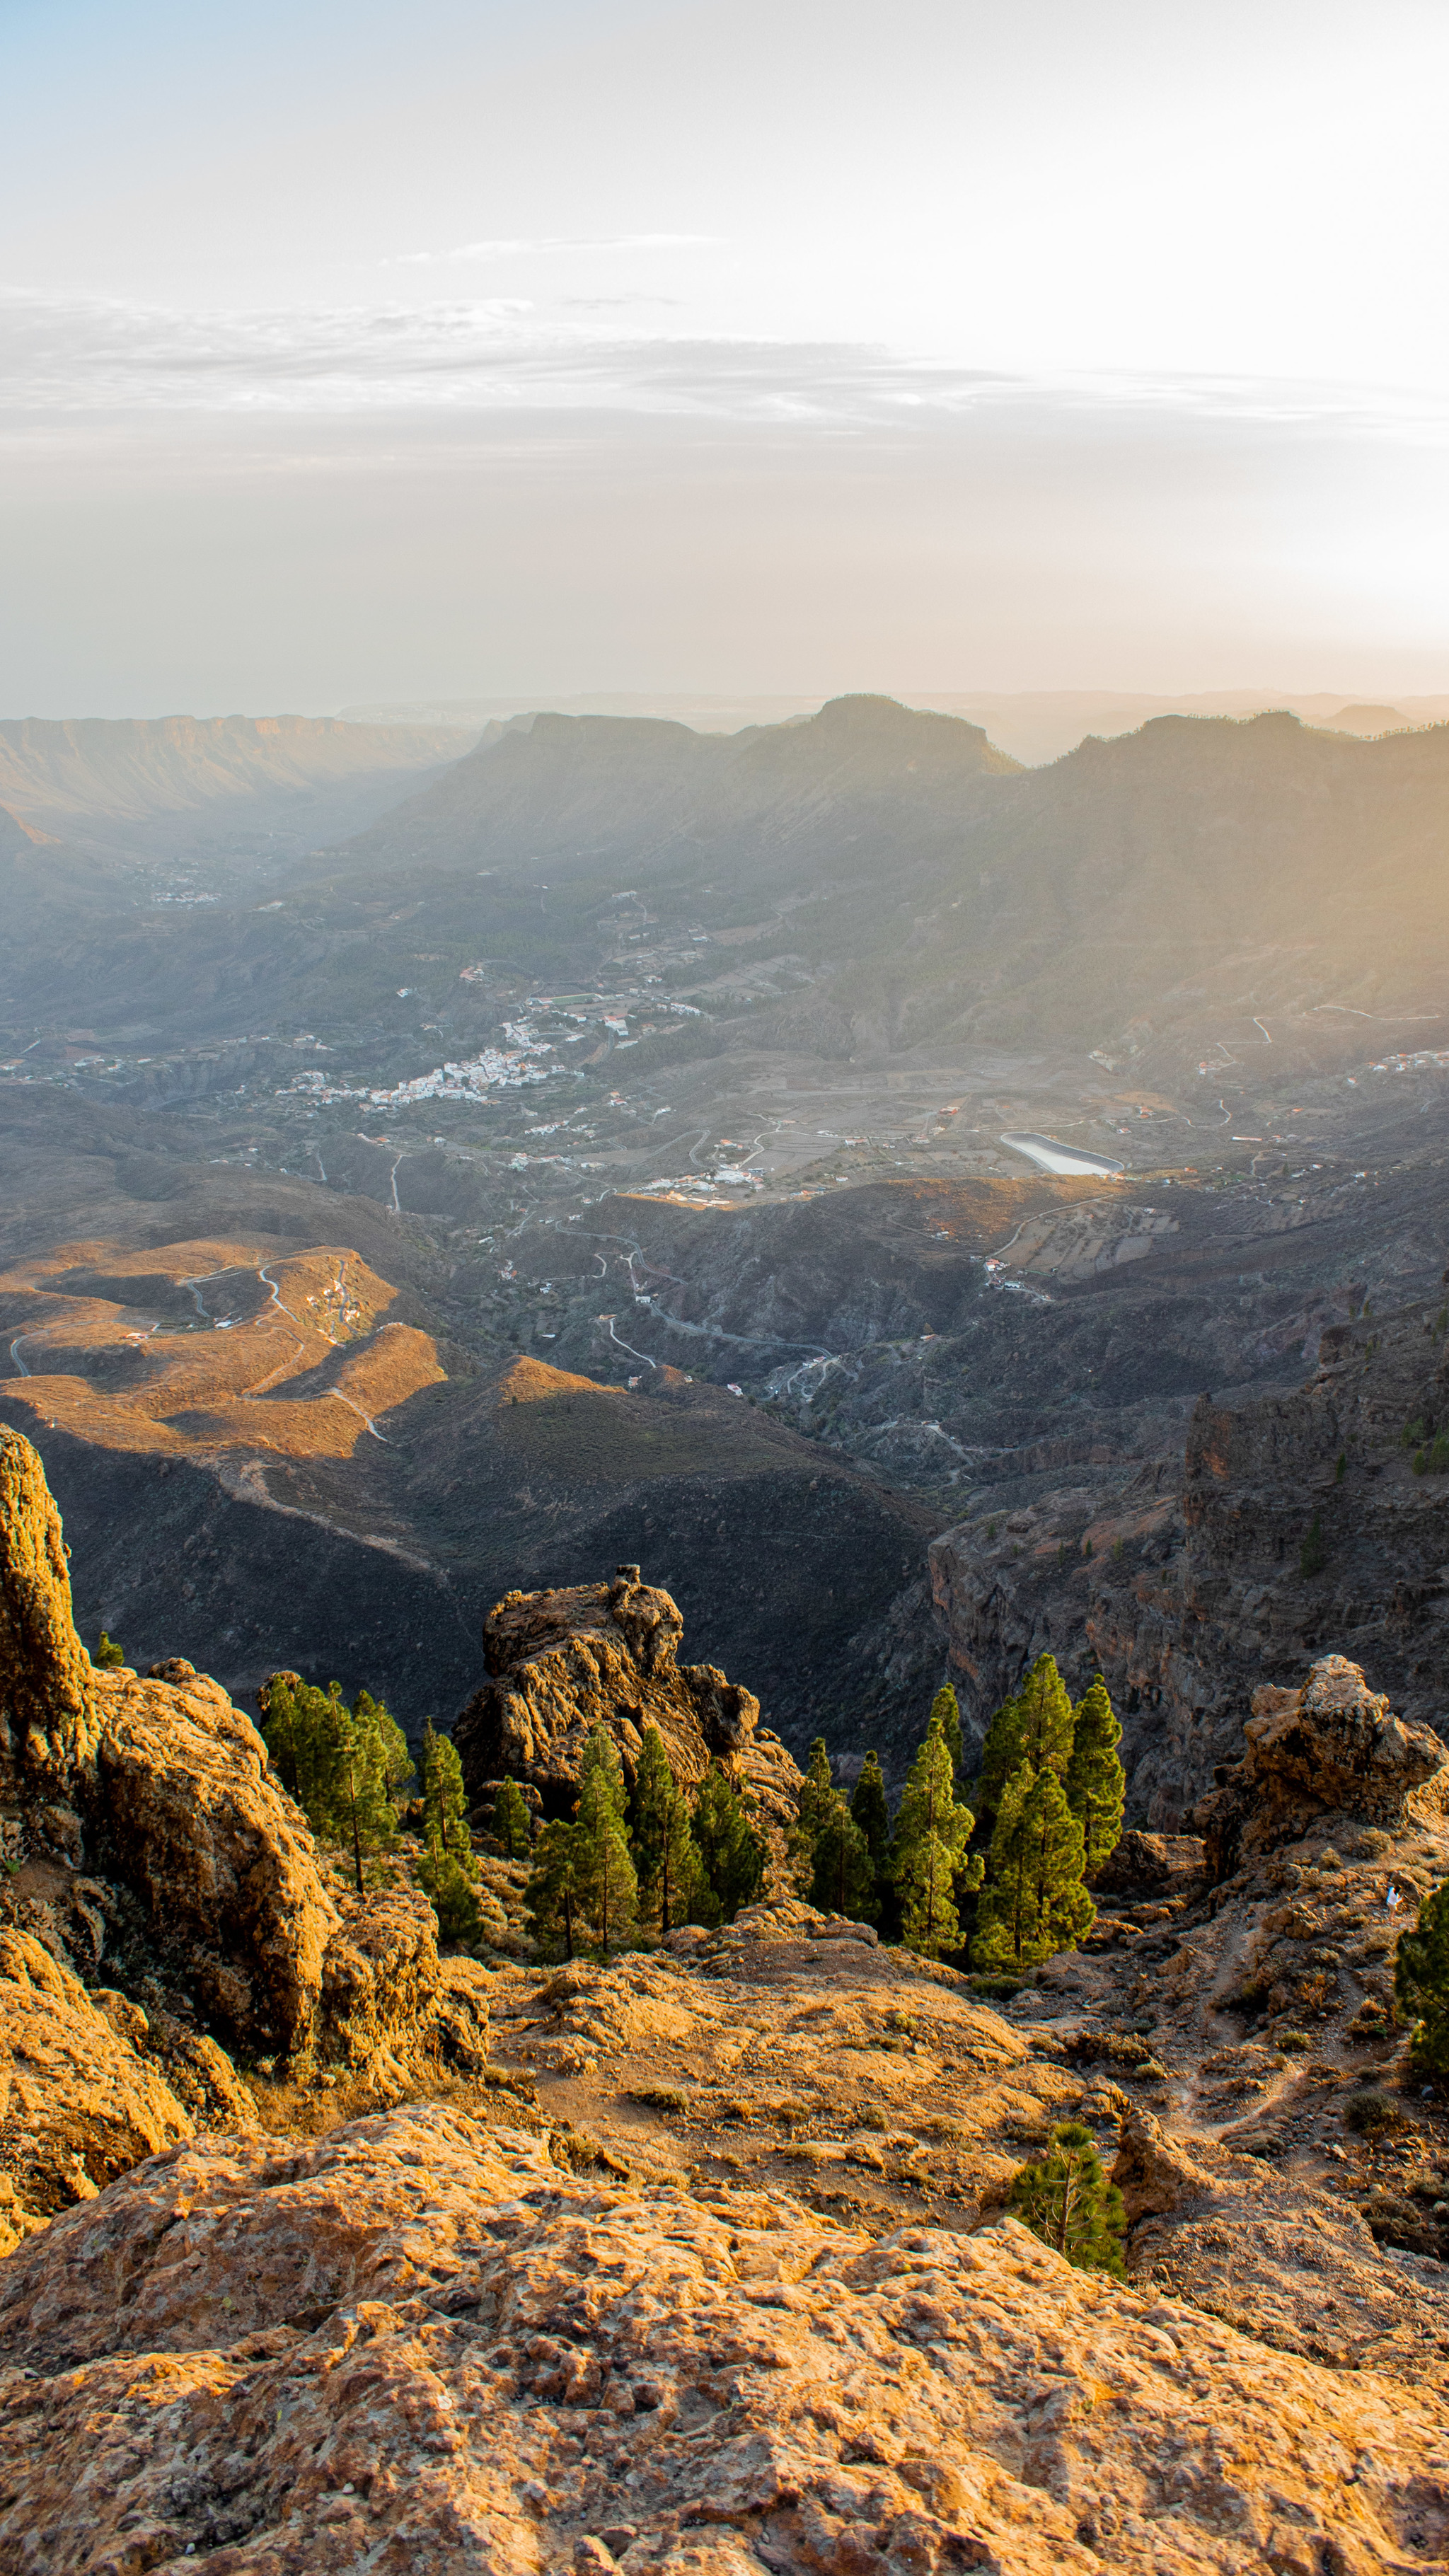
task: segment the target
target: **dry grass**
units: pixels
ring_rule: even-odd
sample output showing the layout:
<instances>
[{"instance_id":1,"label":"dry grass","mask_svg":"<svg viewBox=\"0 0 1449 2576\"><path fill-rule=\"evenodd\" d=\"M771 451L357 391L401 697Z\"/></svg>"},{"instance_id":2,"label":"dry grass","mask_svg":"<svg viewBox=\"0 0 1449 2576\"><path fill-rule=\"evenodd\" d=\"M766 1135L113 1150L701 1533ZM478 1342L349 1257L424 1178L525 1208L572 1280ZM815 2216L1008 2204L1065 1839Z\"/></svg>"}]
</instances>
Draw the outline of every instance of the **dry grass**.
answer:
<instances>
[{"instance_id":1,"label":"dry grass","mask_svg":"<svg viewBox=\"0 0 1449 2576\"><path fill-rule=\"evenodd\" d=\"M181 1455L230 1447L304 1457L349 1458L368 1433L367 1422L445 1377L433 1340L418 1329L385 1320L397 1292L349 1250L324 1246L280 1256L246 1243L197 1241L138 1252L99 1242L67 1245L0 1278L0 1292L27 1293L34 1302L29 1378L11 1382L56 1425L93 1446L132 1453ZM152 1330L143 1305L68 1293L50 1284L86 1271L102 1273L102 1282L132 1280L206 1289L211 1273L252 1273L266 1293L257 1311L222 1330ZM113 1354L137 1371L134 1382L119 1389L100 1387L84 1374L39 1368L47 1342L59 1357ZM288 1397L286 1389L310 1379L306 1392ZM219 1304L222 1282L208 1292Z\"/></svg>"}]
</instances>

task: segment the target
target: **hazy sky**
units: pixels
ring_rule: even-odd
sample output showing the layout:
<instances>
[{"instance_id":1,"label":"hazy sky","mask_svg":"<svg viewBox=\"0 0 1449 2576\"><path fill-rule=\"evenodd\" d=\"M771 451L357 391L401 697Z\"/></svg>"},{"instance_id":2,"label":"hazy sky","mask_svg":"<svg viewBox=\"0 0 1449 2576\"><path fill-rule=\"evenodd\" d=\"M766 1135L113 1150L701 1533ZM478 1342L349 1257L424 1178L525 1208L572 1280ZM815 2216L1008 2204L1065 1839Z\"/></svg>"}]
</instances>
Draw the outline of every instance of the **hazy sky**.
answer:
<instances>
[{"instance_id":1,"label":"hazy sky","mask_svg":"<svg viewBox=\"0 0 1449 2576\"><path fill-rule=\"evenodd\" d=\"M255 0L243 11L103 0L0 0L7 112L0 275L0 714L308 708L368 699L640 689L1449 689L1449 210L1442 131L1449 39L1444 0L995 0L468 0Z\"/></svg>"}]
</instances>

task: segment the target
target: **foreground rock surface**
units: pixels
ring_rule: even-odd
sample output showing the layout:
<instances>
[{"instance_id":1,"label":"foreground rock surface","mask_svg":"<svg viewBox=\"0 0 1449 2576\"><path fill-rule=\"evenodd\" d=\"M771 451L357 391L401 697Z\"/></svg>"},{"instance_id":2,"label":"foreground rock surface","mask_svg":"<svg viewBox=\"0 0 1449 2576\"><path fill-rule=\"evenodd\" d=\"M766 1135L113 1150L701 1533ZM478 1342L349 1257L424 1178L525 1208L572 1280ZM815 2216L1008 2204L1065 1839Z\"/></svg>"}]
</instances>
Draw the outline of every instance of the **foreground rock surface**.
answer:
<instances>
[{"instance_id":1,"label":"foreground rock surface","mask_svg":"<svg viewBox=\"0 0 1449 2576\"><path fill-rule=\"evenodd\" d=\"M0 2277L2 2563L53 2576L179 2566L194 2555L222 2576L350 2569L667 2571L676 2576L753 2576L762 2567L921 2576L965 2566L1024 2576L1113 2567L1158 2576L1254 2568L1367 2576L1449 2564L1449 2446L1441 2424L1371 2372L1347 2380L1253 2342L1219 2321L1071 2270L1010 2220L973 2237L911 2226L880 2242L827 2225L785 2195L622 2188L561 2173L539 2142L432 2107L359 2122L307 2150L208 2140L155 2160L25 2248Z\"/></svg>"},{"instance_id":2,"label":"foreground rock surface","mask_svg":"<svg viewBox=\"0 0 1449 2576\"><path fill-rule=\"evenodd\" d=\"M676 1659L684 1622L671 1594L641 1582L638 1566L622 1566L610 1582L504 1597L484 1624L488 1680L459 1715L453 1736L473 1795L507 1774L537 1789L548 1814L571 1812L584 1744L594 1724L603 1723L618 1749L628 1781L635 1775L645 1726L657 1726L675 1779L692 1787L717 1759L752 1793L766 1821L788 1826L797 1810L800 1773L774 1731L759 1726L760 1702L712 1665L681 1666Z\"/></svg>"}]
</instances>

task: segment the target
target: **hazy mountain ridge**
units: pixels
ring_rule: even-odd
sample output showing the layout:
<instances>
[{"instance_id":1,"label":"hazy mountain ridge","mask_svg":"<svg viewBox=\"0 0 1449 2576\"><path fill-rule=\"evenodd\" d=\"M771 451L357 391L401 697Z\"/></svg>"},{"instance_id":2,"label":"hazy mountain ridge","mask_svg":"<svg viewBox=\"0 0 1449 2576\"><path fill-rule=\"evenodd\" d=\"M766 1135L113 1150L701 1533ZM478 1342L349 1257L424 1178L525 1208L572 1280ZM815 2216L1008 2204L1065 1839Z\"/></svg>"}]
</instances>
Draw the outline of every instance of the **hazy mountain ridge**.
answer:
<instances>
[{"instance_id":1,"label":"hazy mountain ridge","mask_svg":"<svg viewBox=\"0 0 1449 2576\"><path fill-rule=\"evenodd\" d=\"M201 718L179 715L158 719L23 719L0 722L0 799L28 818L134 819L267 790L309 790L367 770L404 770L454 758L467 735L444 726L373 726L295 716Z\"/></svg>"}]
</instances>

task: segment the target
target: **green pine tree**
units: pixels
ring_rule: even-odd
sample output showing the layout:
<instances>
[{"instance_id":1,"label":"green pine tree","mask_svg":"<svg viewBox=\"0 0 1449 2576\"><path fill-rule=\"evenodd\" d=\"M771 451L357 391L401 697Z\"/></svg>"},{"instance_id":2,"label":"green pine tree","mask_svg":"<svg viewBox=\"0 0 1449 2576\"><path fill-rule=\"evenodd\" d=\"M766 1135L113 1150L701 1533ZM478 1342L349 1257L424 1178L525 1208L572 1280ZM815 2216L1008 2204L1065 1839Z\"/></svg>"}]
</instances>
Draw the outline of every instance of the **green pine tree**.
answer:
<instances>
[{"instance_id":1,"label":"green pine tree","mask_svg":"<svg viewBox=\"0 0 1449 2576\"><path fill-rule=\"evenodd\" d=\"M699 1855L693 1841L688 1800L672 1774L659 1729L651 1724L643 1730L640 1758L630 1808L630 1842L638 1877L640 1919L663 1935L687 1919L696 1900L700 1871Z\"/></svg>"},{"instance_id":2,"label":"green pine tree","mask_svg":"<svg viewBox=\"0 0 1449 2576\"><path fill-rule=\"evenodd\" d=\"M501 1845L505 1856L515 1860L529 1858L532 1847L532 1826L529 1808L517 1782L510 1776L502 1780L495 1797L492 1824L493 1835Z\"/></svg>"},{"instance_id":3,"label":"green pine tree","mask_svg":"<svg viewBox=\"0 0 1449 2576\"><path fill-rule=\"evenodd\" d=\"M423 1742L423 1794L425 1834L430 1850L455 1858L469 1878L477 1876L468 1821L468 1800L460 1759L450 1738L437 1732L430 1717L425 1723Z\"/></svg>"},{"instance_id":4,"label":"green pine tree","mask_svg":"<svg viewBox=\"0 0 1449 2576\"><path fill-rule=\"evenodd\" d=\"M934 1696L930 1713L930 1719L939 1719L953 1766L953 1780L959 1784L963 1765L963 1737L958 1701L953 1686L945 1683Z\"/></svg>"},{"instance_id":5,"label":"green pine tree","mask_svg":"<svg viewBox=\"0 0 1449 2576\"><path fill-rule=\"evenodd\" d=\"M1026 1801L1036 1777L1029 1763L1021 1763L1000 1787L989 1855L990 1878L979 1899L972 1951L973 1965L980 1969L1013 1971L1020 1968L1034 1932L1035 1919L1031 1904L1028 1846L1023 1821Z\"/></svg>"},{"instance_id":6,"label":"green pine tree","mask_svg":"<svg viewBox=\"0 0 1449 2576\"><path fill-rule=\"evenodd\" d=\"M533 1845L533 1865L525 1893L525 1906L533 1919L538 1944L547 1951L561 1947L566 1958L572 1960L581 1927L581 1836L576 1822L559 1819L544 1824Z\"/></svg>"},{"instance_id":7,"label":"green pine tree","mask_svg":"<svg viewBox=\"0 0 1449 2576\"><path fill-rule=\"evenodd\" d=\"M1072 1753L1064 1781L1068 1803L1083 1828L1086 1876L1090 1879L1109 1857L1121 1836L1125 1795L1125 1774L1117 1752L1122 1731L1114 1712L1104 1680L1099 1674L1075 1709Z\"/></svg>"},{"instance_id":8,"label":"green pine tree","mask_svg":"<svg viewBox=\"0 0 1449 2576\"><path fill-rule=\"evenodd\" d=\"M1125 2214L1121 2194L1105 2175L1089 2129L1071 2121L1052 2128L1046 2154L1018 2169L1007 2202L1008 2211L1075 2267L1106 2272L1116 2279L1126 2279L1123 2252Z\"/></svg>"},{"instance_id":9,"label":"green pine tree","mask_svg":"<svg viewBox=\"0 0 1449 2576\"><path fill-rule=\"evenodd\" d=\"M991 1722L983 1747L980 1791L983 1807L994 1817L1005 1780L1026 1761L1036 1770L1047 1764L1062 1775L1070 1762L1074 1729L1073 1707L1051 1653L1040 1654L1014 1696L1005 1701Z\"/></svg>"},{"instance_id":10,"label":"green pine tree","mask_svg":"<svg viewBox=\"0 0 1449 2576\"><path fill-rule=\"evenodd\" d=\"M383 1702L375 1701L364 1687L354 1705L354 1715L375 1726L381 1742L384 1772L390 1794L395 1795L415 1777L416 1766L404 1733Z\"/></svg>"},{"instance_id":11,"label":"green pine tree","mask_svg":"<svg viewBox=\"0 0 1449 2576\"><path fill-rule=\"evenodd\" d=\"M980 1876L979 1863L973 1871L964 1856L976 1821L970 1810L955 1801L953 1765L941 1718L933 1711L906 1783L892 1846L891 1873L900 1903L904 1945L931 1957L958 1945L961 1930L955 1900L955 1879L965 1866L967 1885L974 1885Z\"/></svg>"},{"instance_id":12,"label":"green pine tree","mask_svg":"<svg viewBox=\"0 0 1449 2576\"><path fill-rule=\"evenodd\" d=\"M388 1849L397 1836L397 1813L389 1790L388 1767L393 1750L379 1722L376 1705L369 1700L348 1710L336 1682L330 1686L328 1696L333 1708L337 1742L335 1808L340 1838L351 1844L358 1895L365 1893L364 1854Z\"/></svg>"},{"instance_id":13,"label":"green pine tree","mask_svg":"<svg viewBox=\"0 0 1449 2576\"><path fill-rule=\"evenodd\" d=\"M830 1758L824 1739L818 1736L810 1746L806 1771L801 1787L797 1820L789 1836L788 1851L797 1886L803 1891L808 1889L813 1877L816 1841L830 1814L835 1795Z\"/></svg>"},{"instance_id":14,"label":"green pine tree","mask_svg":"<svg viewBox=\"0 0 1449 2576\"><path fill-rule=\"evenodd\" d=\"M1095 1910L1081 1882L1084 1859L1083 1830L1071 1811L1061 1782L1050 1766L1038 1772L1024 1761L1003 1786L990 1853L990 1881L980 1900L972 1956L978 1969L1024 1972L1063 1949L1076 1946L1095 1919Z\"/></svg>"},{"instance_id":15,"label":"green pine tree","mask_svg":"<svg viewBox=\"0 0 1449 2576\"><path fill-rule=\"evenodd\" d=\"M1039 1771L1025 1805L1024 1820L1029 1844L1036 1941L1040 1958L1077 1946L1095 1921L1095 1908L1082 1882L1085 1857L1083 1830L1068 1803L1064 1786L1054 1769L1045 1768Z\"/></svg>"},{"instance_id":16,"label":"green pine tree","mask_svg":"<svg viewBox=\"0 0 1449 2576\"><path fill-rule=\"evenodd\" d=\"M699 1784L693 1815L693 1837L699 1852L705 1884L712 1892L724 1920L732 1921L741 1906L754 1901L763 1882L767 1853L766 1841L756 1828L736 1787L723 1770L713 1764Z\"/></svg>"},{"instance_id":17,"label":"green pine tree","mask_svg":"<svg viewBox=\"0 0 1449 2576\"><path fill-rule=\"evenodd\" d=\"M400 1728L364 1691L350 1710L334 1681L325 1692L287 1671L272 1675L259 1694L262 1734L284 1787L302 1808L317 1839L350 1848L359 1893L364 1891L363 1855L387 1849L396 1838L397 1816L390 1792L392 1775L409 1776L413 1767Z\"/></svg>"},{"instance_id":18,"label":"green pine tree","mask_svg":"<svg viewBox=\"0 0 1449 2576\"><path fill-rule=\"evenodd\" d=\"M888 1802L878 1755L873 1751L867 1754L851 1802L851 1815L864 1834L874 1870L879 1874L884 1868L890 1835L890 1819Z\"/></svg>"},{"instance_id":19,"label":"green pine tree","mask_svg":"<svg viewBox=\"0 0 1449 2576\"><path fill-rule=\"evenodd\" d=\"M1449 2074L1449 1884L1447 1880L1422 1901L1415 1929L1400 1936L1395 1967L1394 1994L1396 2017L1413 2025L1409 2063L1416 2074L1438 2079Z\"/></svg>"},{"instance_id":20,"label":"green pine tree","mask_svg":"<svg viewBox=\"0 0 1449 2576\"><path fill-rule=\"evenodd\" d=\"M582 1912L589 1922L604 1958L632 1937L638 1910L638 1882L625 1827L627 1799L621 1761L615 1745L602 1723L595 1723L586 1742L580 1766L580 1792L577 1806L579 1893Z\"/></svg>"},{"instance_id":21,"label":"green pine tree","mask_svg":"<svg viewBox=\"0 0 1449 2576\"><path fill-rule=\"evenodd\" d=\"M112 1641L103 1628L100 1633L97 1651L92 1659L95 1669L117 1669L124 1665L124 1652L120 1645Z\"/></svg>"},{"instance_id":22,"label":"green pine tree","mask_svg":"<svg viewBox=\"0 0 1449 2576\"><path fill-rule=\"evenodd\" d=\"M433 1904L442 1938L469 1946L481 1936L483 1923L474 1882L451 1851L428 1851L416 1865L416 1874Z\"/></svg>"},{"instance_id":23,"label":"green pine tree","mask_svg":"<svg viewBox=\"0 0 1449 2576\"><path fill-rule=\"evenodd\" d=\"M815 1841L813 1877L808 1900L822 1911L837 1914L854 1921L874 1922L879 1912L875 1891L876 1874L865 1835L842 1797L837 1795Z\"/></svg>"}]
</instances>

